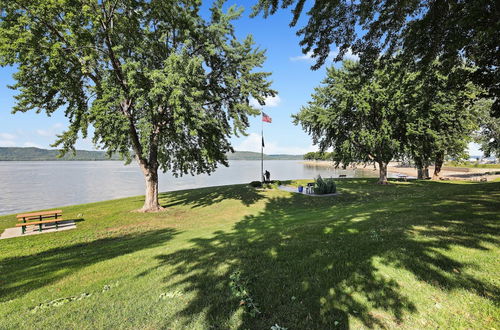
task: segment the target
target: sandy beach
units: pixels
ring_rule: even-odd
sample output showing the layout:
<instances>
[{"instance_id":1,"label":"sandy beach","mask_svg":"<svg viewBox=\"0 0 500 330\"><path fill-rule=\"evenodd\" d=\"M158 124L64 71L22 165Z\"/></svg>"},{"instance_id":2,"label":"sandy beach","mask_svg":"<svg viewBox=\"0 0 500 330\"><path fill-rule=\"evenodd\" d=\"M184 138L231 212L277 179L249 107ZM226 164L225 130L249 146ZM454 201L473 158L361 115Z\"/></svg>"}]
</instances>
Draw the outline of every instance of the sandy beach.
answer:
<instances>
[{"instance_id":1,"label":"sandy beach","mask_svg":"<svg viewBox=\"0 0 500 330\"><path fill-rule=\"evenodd\" d=\"M492 174L496 172L500 172L500 169L454 167L443 167L441 171L441 178L447 180L457 180L478 181L485 178L487 181L491 181L500 178L500 174ZM389 173L405 175L412 177L417 177L417 169L413 167L403 166L397 162L390 162L388 168ZM304 161L303 164L314 166L334 167L333 163L328 161ZM360 165L355 168L371 171L378 171L377 167L372 165L364 166L365 165ZM431 176L434 170L433 166L429 167L429 172Z\"/></svg>"}]
</instances>

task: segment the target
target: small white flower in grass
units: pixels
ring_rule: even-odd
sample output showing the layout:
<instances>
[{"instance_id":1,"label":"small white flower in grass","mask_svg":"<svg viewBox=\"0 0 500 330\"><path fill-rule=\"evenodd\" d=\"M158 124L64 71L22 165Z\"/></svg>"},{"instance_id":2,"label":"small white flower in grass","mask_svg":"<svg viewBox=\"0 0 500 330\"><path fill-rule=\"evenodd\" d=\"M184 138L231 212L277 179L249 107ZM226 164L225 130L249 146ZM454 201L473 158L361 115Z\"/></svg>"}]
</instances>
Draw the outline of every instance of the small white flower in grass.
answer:
<instances>
[{"instance_id":1,"label":"small white flower in grass","mask_svg":"<svg viewBox=\"0 0 500 330\"><path fill-rule=\"evenodd\" d=\"M272 326L271 325L271 330L287 330L287 328L283 327L279 326L281 325L276 324Z\"/></svg>"}]
</instances>

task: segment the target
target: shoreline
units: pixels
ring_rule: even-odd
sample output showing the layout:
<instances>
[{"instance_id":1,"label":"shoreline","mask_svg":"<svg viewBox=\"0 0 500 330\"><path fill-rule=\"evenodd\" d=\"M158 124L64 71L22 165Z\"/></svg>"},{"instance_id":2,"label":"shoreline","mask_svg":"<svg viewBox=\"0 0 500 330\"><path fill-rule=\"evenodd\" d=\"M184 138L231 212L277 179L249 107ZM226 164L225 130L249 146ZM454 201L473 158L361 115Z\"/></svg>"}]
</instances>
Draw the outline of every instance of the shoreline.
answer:
<instances>
[{"instance_id":1,"label":"shoreline","mask_svg":"<svg viewBox=\"0 0 500 330\"><path fill-rule=\"evenodd\" d=\"M477 181L485 177L487 181L492 181L500 178L500 174L491 174L494 173L500 173L500 169L457 167L449 167L443 166L441 172L441 177L445 180ZM405 175L413 177L417 177L417 170L415 167L405 166L401 166L399 162L390 162L387 169L388 173L395 174ZM322 161L303 161L302 164L310 166L315 166L329 168L335 168L332 162L320 160ZM350 166L345 169L347 170L378 171L378 166L374 165L361 165L359 166ZM430 166L429 170L431 177L434 170L434 166Z\"/></svg>"}]
</instances>

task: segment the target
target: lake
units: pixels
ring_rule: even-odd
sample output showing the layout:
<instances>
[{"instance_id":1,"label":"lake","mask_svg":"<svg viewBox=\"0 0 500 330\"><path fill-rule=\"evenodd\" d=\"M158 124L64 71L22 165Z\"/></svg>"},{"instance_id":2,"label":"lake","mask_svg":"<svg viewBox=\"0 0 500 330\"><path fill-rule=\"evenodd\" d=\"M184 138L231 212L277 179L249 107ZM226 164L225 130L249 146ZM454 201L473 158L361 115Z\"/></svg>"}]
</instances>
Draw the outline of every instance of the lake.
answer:
<instances>
[{"instance_id":1,"label":"lake","mask_svg":"<svg viewBox=\"0 0 500 330\"><path fill-rule=\"evenodd\" d=\"M138 165L134 163L126 166L121 161L8 161L0 161L0 214L9 214L70 205L94 202L144 194L144 180ZM187 176L176 178L169 173L161 173L159 177L159 188L161 192L211 186L245 183L260 179L260 161L230 161L230 167L221 167L214 173L210 175ZM339 170L328 168L305 165L300 161L273 160L264 162L264 168L271 172L271 179L285 180L290 179L311 179L319 175L326 177L336 177L340 174L345 174L349 177L376 177L378 173L371 170Z\"/></svg>"}]
</instances>

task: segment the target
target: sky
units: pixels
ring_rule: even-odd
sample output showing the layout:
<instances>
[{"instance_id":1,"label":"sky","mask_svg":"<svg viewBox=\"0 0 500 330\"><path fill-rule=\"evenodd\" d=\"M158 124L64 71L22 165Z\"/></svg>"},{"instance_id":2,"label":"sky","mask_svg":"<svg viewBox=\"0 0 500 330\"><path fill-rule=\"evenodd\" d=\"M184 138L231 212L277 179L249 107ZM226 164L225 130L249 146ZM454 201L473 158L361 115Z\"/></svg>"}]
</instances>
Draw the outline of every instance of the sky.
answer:
<instances>
[{"instance_id":1,"label":"sky","mask_svg":"<svg viewBox=\"0 0 500 330\"><path fill-rule=\"evenodd\" d=\"M299 127L293 124L291 116L299 111L301 107L307 103L315 87L319 85L326 72L326 67L333 64L330 59L321 69L314 71L309 68L315 63L308 54L303 54L299 45L300 38L296 34L297 28L288 27L292 16L289 10L281 10L276 14L265 19L261 17L250 18L251 7L257 0L227 1L226 7L233 4L244 7L245 11L240 19L234 22L236 34L240 40L249 34L253 35L256 45L261 49L266 49L267 59L262 70L272 73L273 88L278 91L278 96L268 99L263 111L272 118L272 123L264 123L265 154L303 154L310 151L316 151L317 147L313 146L311 138ZM44 113L31 112L11 114L16 92L6 87L14 83L12 76L16 69L12 67L0 67L0 147L30 147L49 148L59 134L65 130L68 122L62 109L54 113L49 117ZM261 117L255 117L250 119L250 126L247 131L247 136L235 137L231 139L234 149L240 151L260 151L261 142ZM78 140L76 149L97 150L90 138ZM471 144L469 148L470 155L481 155L477 145ZM297 26L302 26L305 21L304 16ZM356 59L352 54L346 54L346 58ZM332 45L332 55L337 49Z\"/></svg>"}]
</instances>

